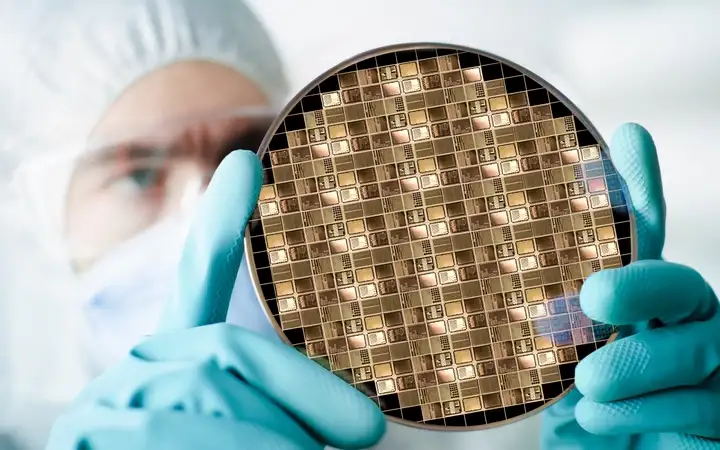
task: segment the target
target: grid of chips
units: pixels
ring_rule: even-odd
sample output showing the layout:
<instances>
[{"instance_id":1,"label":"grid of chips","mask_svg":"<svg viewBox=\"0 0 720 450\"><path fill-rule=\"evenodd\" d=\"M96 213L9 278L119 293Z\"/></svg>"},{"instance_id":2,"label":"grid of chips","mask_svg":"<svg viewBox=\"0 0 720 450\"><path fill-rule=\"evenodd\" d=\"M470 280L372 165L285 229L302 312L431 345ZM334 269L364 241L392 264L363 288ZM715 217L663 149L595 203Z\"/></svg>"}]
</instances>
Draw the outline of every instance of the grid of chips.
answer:
<instances>
[{"instance_id":1,"label":"grid of chips","mask_svg":"<svg viewBox=\"0 0 720 450\"><path fill-rule=\"evenodd\" d=\"M253 263L266 309L290 344L361 390L380 405L386 416L424 426L470 427L496 424L538 410L571 387L577 362L609 340L613 328L590 320L580 310L578 294L585 277L604 268L619 267L631 261L631 221L620 181L604 149L581 119L543 84L512 65L478 53L442 47L384 52L334 71L305 94L274 131L263 156L265 183L249 231Z\"/></svg>"}]
</instances>

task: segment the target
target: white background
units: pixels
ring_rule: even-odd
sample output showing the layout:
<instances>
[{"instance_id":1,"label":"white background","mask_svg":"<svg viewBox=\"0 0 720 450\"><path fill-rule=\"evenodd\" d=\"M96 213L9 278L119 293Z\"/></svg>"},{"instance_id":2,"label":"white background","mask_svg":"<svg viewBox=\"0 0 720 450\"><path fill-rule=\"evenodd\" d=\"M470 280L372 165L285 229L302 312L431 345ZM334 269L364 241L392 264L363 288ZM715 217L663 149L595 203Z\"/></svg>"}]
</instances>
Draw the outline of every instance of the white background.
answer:
<instances>
[{"instance_id":1,"label":"white background","mask_svg":"<svg viewBox=\"0 0 720 450\"><path fill-rule=\"evenodd\" d=\"M526 67L554 85L582 109L607 140L616 126L630 120L644 124L656 138L662 167L668 211L668 231L665 257L696 267L716 288L720 288L720 274L713 249L720 249L720 213L715 208L720 186L715 180L720 176L719 119L720 42L720 5L717 1L609 0L512 0L360 0L250 0L270 28L283 55L295 92L333 65L371 48L404 42L440 42L458 44L491 52ZM65 350L72 342L62 302L44 302L42 310L23 306L38 305L38 297L56 295L44 288L43 271L32 258L27 238L12 227L13 216L0 216L0 287L0 354L12 334L14 347L22 346L23 378L13 377L12 367L0 367L0 385L12 385L17 392L34 392L36 397L63 400L68 395L65 380L73 377L77 362ZM412 442L412 449L449 449L517 448L519 441L501 441L505 438L523 438L529 450L536 438L519 429L502 428L493 433L493 443L487 433L456 435L449 441L439 436L423 436L422 444ZM47 383L47 370L56 374L57 383ZM411 448L406 441L387 444L397 448ZM58 355L54 358L32 359L33 354ZM38 372L37 381L26 374Z\"/></svg>"}]
</instances>

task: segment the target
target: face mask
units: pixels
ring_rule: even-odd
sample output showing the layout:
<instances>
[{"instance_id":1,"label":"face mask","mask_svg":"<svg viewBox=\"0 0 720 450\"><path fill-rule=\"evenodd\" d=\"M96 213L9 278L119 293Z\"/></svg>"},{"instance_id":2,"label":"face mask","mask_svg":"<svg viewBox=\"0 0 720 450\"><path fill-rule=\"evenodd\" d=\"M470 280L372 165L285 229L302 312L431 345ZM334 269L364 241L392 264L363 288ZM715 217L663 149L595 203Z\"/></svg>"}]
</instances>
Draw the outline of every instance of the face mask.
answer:
<instances>
[{"instance_id":1,"label":"face mask","mask_svg":"<svg viewBox=\"0 0 720 450\"><path fill-rule=\"evenodd\" d=\"M177 269L188 227L186 221L172 220L159 224L121 245L96 264L81 280L83 304L83 314L87 323L87 335L83 344L87 353L89 369L94 373L99 373L123 358L129 350L146 336L154 332L166 300L174 294ZM246 258L244 258L234 285L227 321L276 339L277 335L258 299L251 280Z\"/></svg>"}]
</instances>

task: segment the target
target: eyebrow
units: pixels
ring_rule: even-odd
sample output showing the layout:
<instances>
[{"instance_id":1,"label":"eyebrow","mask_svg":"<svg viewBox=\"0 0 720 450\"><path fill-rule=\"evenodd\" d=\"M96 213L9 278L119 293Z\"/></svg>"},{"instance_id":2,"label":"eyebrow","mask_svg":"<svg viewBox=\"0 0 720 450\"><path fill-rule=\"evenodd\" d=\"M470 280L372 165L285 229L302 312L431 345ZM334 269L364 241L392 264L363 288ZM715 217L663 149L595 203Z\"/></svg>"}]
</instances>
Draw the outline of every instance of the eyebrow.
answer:
<instances>
[{"instance_id":1,"label":"eyebrow","mask_svg":"<svg viewBox=\"0 0 720 450\"><path fill-rule=\"evenodd\" d=\"M186 130L170 139L156 139L148 138L119 142L115 144L97 148L85 155L85 164L116 163L123 160L130 161L154 160L161 162L173 157L191 156L199 153L198 148L191 148L200 141L201 145L207 138L209 124L203 124L191 129ZM204 157L210 160L220 162L228 153L239 149L257 151L263 139L272 125L272 120L259 120L255 119L248 123L244 122L236 127L228 125L228 131L224 132L216 141L210 144L210 152ZM188 141L195 141L188 146Z\"/></svg>"},{"instance_id":2,"label":"eyebrow","mask_svg":"<svg viewBox=\"0 0 720 450\"><path fill-rule=\"evenodd\" d=\"M200 126L188 130L179 137L175 144L179 148L188 143L190 147L189 151L181 151L182 154L195 154L199 151L203 153L206 158L211 158L221 159L229 153L238 149L252 150L256 152L263 139L270 129L272 122L267 120L253 120L249 121L243 120L232 121L224 124L220 128L213 130L211 125ZM205 144L210 147L205 149ZM207 149L211 151L206 153Z\"/></svg>"},{"instance_id":3,"label":"eyebrow","mask_svg":"<svg viewBox=\"0 0 720 450\"><path fill-rule=\"evenodd\" d=\"M173 118L161 124L147 125L141 127L134 135L122 137L122 133L114 133L104 136L96 136L91 134L87 143L88 147L98 149L115 146L120 144L124 141L140 140L147 136L151 136L155 130L160 129L167 130L171 129L178 130L183 130L201 123L214 123L227 120L236 119L243 119L250 122L260 121L261 122L265 121L269 124L273 123L279 116L281 110L272 106L254 106L256 105L235 108L221 113L204 116L201 121L197 121L197 116L192 115ZM181 133L172 133L176 136Z\"/></svg>"},{"instance_id":4,"label":"eyebrow","mask_svg":"<svg viewBox=\"0 0 720 450\"><path fill-rule=\"evenodd\" d=\"M251 150L257 153L264 138L268 133L272 124L270 123L262 123L258 122L247 127L240 133L234 134L229 134L227 138L223 140L222 147L231 151L238 150Z\"/></svg>"},{"instance_id":5,"label":"eyebrow","mask_svg":"<svg viewBox=\"0 0 720 450\"><path fill-rule=\"evenodd\" d=\"M80 165L87 164L110 163L116 163L123 160L131 161L146 160L165 160L168 156L168 146L146 141L130 141L123 143L104 147L94 150L83 157L83 161Z\"/></svg>"}]
</instances>

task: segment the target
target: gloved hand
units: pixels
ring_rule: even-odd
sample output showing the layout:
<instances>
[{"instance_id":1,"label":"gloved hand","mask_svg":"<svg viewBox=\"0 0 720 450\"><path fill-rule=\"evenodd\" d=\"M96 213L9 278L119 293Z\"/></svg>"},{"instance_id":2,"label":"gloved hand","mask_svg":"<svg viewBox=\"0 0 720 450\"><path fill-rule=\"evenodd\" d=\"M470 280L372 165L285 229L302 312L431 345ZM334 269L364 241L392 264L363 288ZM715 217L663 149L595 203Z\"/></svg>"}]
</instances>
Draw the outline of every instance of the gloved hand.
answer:
<instances>
[{"instance_id":1,"label":"gloved hand","mask_svg":"<svg viewBox=\"0 0 720 450\"><path fill-rule=\"evenodd\" d=\"M326 444L343 449L366 448L376 443L385 431L385 419L374 403L343 381L290 347L270 341L255 333L224 323L231 292L242 257L244 231L257 201L262 180L261 165L253 152L237 151L228 156L218 169L204 197L186 244L177 282L177 295L169 302L157 333L135 347L125 361L90 383L67 413L55 423L47 446L48 450L134 450L139 449L160 450L322 449Z\"/></svg>"},{"instance_id":2,"label":"gloved hand","mask_svg":"<svg viewBox=\"0 0 720 450\"><path fill-rule=\"evenodd\" d=\"M551 450L574 449L621 449L644 450L720 449L720 387L717 373L720 368L720 320L717 297L704 279L694 269L661 260L665 236L665 205L655 146L649 134L637 124L621 126L611 141L610 152L616 168L626 183L635 214L638 244L638 261L623 268L601 271L587 279L580 293L581 307L590 318L622 327L620 338L589 355L576 368L576 389L544 413L540 448Z\"/></svg>"}]
</instances>

